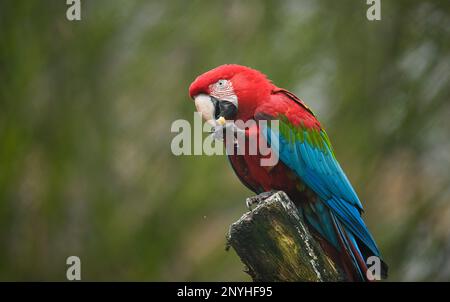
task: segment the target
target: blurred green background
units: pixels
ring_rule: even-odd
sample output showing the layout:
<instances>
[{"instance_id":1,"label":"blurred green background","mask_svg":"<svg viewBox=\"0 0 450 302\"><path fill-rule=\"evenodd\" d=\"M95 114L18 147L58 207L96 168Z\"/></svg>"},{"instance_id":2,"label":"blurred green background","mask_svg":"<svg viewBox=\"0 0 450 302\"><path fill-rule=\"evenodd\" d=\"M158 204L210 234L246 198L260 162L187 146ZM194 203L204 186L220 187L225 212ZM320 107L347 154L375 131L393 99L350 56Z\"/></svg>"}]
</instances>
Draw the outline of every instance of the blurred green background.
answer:
<instances>
[{"instance_id":1,"label":"blurred green background","mask_svg":"<svg viewBox=\"0 0 450 302\"><path fill-rule=\"evenodd\" d=\"M239 63L261 70L279 86L293 91L315 111L330 135L338 157L365 206L365 219L390 266L390 280L450 280L450 1L406 1L382 0L382 21L366 20L367 1L150 1L82 0L81 21L67 21L65 1L1 0L0 8L0 280L65 280L67 256L78 255L82 263L82 280L250 280L234 251L225 252L225 236L229 225L246 211L244 198L252 194L235 177L224 156L174 156L171 152L171 123L178 118L192 120L194 107L187 92L190 83L202 72L225 63Z\"/></svg>"}]
</instances>

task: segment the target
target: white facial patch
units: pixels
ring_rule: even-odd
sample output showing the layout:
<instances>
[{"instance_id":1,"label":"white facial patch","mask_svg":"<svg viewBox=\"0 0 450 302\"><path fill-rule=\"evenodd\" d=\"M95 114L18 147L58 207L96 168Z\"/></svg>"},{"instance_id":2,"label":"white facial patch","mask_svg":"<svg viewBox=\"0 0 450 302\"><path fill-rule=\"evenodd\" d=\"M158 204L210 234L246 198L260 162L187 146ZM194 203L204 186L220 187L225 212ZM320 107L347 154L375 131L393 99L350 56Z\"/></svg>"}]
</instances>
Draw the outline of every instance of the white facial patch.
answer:
<instances>
[{"instance_id":1,"label":"white facial patch","mask_svg":"<svg viewBox=\"0 0 450 302\"><path fill-rule=\"evenodd\" d=\"M238 101L237 97L234 92L233 86L231 81L226 80L222 79L211 85L210 84L211 95L220 100L230 102L235 105L236 108L238 108Z\"/></svg>"}]
</instances>

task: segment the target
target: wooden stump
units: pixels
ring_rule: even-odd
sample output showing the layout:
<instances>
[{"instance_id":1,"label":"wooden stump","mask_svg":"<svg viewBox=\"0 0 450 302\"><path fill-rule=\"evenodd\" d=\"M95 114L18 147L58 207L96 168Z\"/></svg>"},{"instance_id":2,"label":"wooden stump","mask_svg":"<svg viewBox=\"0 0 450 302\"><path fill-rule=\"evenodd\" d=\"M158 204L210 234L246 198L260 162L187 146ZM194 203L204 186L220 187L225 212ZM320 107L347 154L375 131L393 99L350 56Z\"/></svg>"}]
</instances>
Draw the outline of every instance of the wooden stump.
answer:
<instances>
[{"instance_id":1,"label":"wooden stump","mask_svg":"<svg viewBox=\"0 0 450 302\"><path fill-rule=\"evenodd\" d=\"M257 206L254 210L244 214L240 219L231 225L227 236L228 246L233 248L247 268L247 273L256 281L346 281L345 275L323 251L320 245L312 235L297 208L284 192L280 191L275 193Z\"/></svg>"}]
</instances>

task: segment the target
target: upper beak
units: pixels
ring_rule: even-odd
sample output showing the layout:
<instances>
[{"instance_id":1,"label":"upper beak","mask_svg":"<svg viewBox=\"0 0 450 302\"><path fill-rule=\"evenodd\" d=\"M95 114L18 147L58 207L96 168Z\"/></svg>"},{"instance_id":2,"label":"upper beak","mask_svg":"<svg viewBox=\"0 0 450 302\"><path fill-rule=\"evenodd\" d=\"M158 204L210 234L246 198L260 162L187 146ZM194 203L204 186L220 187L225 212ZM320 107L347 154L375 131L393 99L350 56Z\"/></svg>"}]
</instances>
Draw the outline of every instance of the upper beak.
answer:
<instances>
[{"instance_id":1,"label":"upper beak","mask_svg":"<svg viewBox=\"0 0 450 302\"><path fill-rule=\"evenodd\" d=\"M195 104L197 111L201 113L204 119L214 125L216 124L216 121L222 117L226 120L234 120L237 114L237 109L236 105L229 101L223 100L219 100L216 98L209 95L204 94L200 94L194 97Z\"/></svg>"}]
</instances>

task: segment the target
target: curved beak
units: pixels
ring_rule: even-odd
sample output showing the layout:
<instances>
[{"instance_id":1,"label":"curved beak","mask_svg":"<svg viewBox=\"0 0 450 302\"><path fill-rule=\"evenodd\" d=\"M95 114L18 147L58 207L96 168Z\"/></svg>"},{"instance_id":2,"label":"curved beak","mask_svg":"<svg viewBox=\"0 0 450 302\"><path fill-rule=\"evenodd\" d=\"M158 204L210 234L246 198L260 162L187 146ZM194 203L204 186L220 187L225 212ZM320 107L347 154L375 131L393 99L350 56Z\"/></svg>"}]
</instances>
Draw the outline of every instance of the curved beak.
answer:
<instances>
[{"instance_id":1,"label":"curved beak","mask_svg":"<svg viewBox=\"0 0 450 302\"><path fill-rule=\"evenodd\" d=\"M236 118L237 112L237 106L233 103L229 101L225 100L220 100L212 96L204 94L200 94L196 96L195 95L194 100L197 111L201 113L203 118L209 123L215 126L218 120L232 120Z\"/></svg>"}]
</instances>

